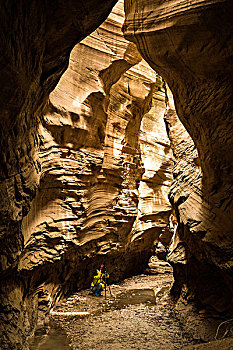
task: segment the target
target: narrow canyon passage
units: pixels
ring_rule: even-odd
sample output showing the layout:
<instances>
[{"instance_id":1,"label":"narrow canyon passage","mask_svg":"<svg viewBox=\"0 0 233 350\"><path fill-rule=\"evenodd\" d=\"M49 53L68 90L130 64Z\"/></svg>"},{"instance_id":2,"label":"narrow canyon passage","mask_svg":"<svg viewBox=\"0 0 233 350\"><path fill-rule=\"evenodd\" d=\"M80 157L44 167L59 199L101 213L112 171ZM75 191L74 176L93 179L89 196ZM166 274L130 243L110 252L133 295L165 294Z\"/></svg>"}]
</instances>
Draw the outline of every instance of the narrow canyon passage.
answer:
<instances>
[{"instance_id":1,"label":"narrow canyon passage","mask_svg":"<svg viewBox=\"0 0 233 350\"><path fill-rule=\"evenodd\" d=\"M66 350L70 349L77 350L91 350L103 349L116 350L120 349L157 350L164 350L185 349L188 345L201 344L215 339L216 331L221 319L211 317L204 313L202 309L190 308L188 313L184 305L176 305L169 292L173 281L171 265L163 261L159 261L156 257L152 257L148 268L144 274L129 278L120 283L107 286L105 299L104 292L102 297L94 296L90 289L81 291L61 302L51 311L49 323L45 326L41 326L37 329L35 338L31 341L30 350Z\"/></svg>"},{"instance_id":2,"label":"narrow canyon passage","mask_svg":"<svg viewBox=\"0 0 233 350\"><path fill-rule=\"evenodd\" d=\"M233 0L42 0L9 0L0 4L0 111L0 350L28 350L28 342L39 324L31 349L53 349L70 347L78 349L179 349L189 346L206 348L211 340L210 349L221 344L222 349L232 349L233 285L233 155L233 98ZM111 282L107 300L89 294L92 272L105 261ZM49 325L41 326L49 314Z\"/></svg>"},{"instance_id":3,"label":"narrow canyon passage","mask_svg":"<svg viewBox=\"0 0 233 350\"><path fill-rule=\"evenodd\" d=\"M58 325L66 334L70 344L71 349L154 349L158 348L163 349L175 349L180 346L188 343L188 339L183 335L178 322L170 312L172 308L172 302L168 296L168 292L171 286L172 278L172 273L171 268L166 262L154 264L154 275L150 274L139 275L128 279L118 284L111 285L107 288L106 301L105 296L99 297L94 296L88 289L75 294L55 307L51 314L53 326ZM31 345L31 350L47 350L53 347L52 341L49 335L34 340L34 344ZM61 348L67 349L64 344ZM83 313L83 315L77 315Z\"/></svg>"}]
</instances>

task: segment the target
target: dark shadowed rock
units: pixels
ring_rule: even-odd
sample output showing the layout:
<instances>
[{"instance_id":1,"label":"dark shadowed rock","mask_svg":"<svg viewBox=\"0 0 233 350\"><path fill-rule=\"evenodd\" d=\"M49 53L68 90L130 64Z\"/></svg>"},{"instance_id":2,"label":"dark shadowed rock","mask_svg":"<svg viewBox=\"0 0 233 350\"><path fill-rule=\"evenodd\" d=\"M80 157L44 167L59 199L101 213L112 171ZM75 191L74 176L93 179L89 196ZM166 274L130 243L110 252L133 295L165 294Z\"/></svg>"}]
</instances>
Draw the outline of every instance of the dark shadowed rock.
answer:
<instances>
[{"instance_id":1,"label":"dark shadowed rock","mask_svg":"<svg viewBox=\"0 0 233 350\"><path fill-rule=\"evenodd\" d=\"M38 149L40 141L38 137L38 118L48 98L49 93L53 90L68 65L69 55L71 50L75 44L89 34L104 21L116 1L107 0L103 1L25 1L21 0L2 2L0 6L1 29L0 34L0 68L1 72L0 97L0 156L1 160L0 175L1 182L0 187L1 200L0 215L0 239L1 248L0 257L1 283L1 304L4 315L1 321L1 327L2 349L21 349L24 341L25 329L30 332L34 326L37 313L32 311L36 306L36 302L30 300L30 296L25 297L27 286L27 281L22 282L22 278L16 273L19 256L23 249L25 237L21 229L21 221L29 210L31 201L35 195L35 191L40 179L41 166L38 157Z\"/></svg>"},{"instance_id":2,"label":"dark shadowed rock","mask_svg":"<svg viewBox=\"0 0 233 350\"><path fill-rule=\"evenodd\" d=\"M177 122L174 110L169 110L166 117L174 154L177 160L177 164L174 170L175 181L172 187L170 197L175 207L179 223L178 232L181 242L182 250L179 254L186 263L180 262L175 258L177 265L176 283L182 285L185 280L204 304L210 305L221 312L232 311L232 264L233 248L232 243L233 203L232 199L233 165L232 148L233 144L232 121L232 83L233 21L232 23L233 1L216 0L184 1L125 1L126 18L124 29L125 36L134 42L145 59L167 82L173 94L177 113L181 121L189 133L189 136L182 125ZM184 265L186 270L182 272Z\"/></svg>"}]
</instances>

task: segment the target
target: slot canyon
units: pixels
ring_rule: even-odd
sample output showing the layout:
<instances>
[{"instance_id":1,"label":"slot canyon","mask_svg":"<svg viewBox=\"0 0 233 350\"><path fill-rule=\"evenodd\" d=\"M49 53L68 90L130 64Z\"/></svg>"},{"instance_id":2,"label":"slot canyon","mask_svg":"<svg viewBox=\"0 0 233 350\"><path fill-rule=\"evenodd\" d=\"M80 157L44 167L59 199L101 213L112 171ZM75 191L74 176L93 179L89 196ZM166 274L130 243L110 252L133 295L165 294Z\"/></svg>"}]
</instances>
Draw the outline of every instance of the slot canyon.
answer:
<instances>
[{"instance_id":1,"label":"slot canyon","mask_svg":"<svg viewBox=\"0 0 233 350\"><path fill-rule=\"evenodd\" d=\"M74 295L83 314L96 310L93 314L101 320L99 333L105 333L105 323L116 322L115 316L129 318L124 300L134 297L143 305L142 297L136 288L153 304L156 296L156 306L143 309L130 309L132 319L128 320L128 333L135 329L144 336L133 343L115 340L79 347L77 332L82 329L91 337L90 328L96 321L90 318L90 323L83 317L55 319L71 337L70 349L204 349L233 349L233 241L232 237L233 215L233 122L233 3L229 0L70 0L36 1L8 0L0 4L1 23L0 32L1 43L0 130L0 197L0 350L61 349L56 347L32 348L29 343L38 327L69 307L75 314ZM109 294L121 295L121 303L117 298L110 307L105 299L88 294L95 269L106 265L109 276ZM185 336L183 343L175 343L176 335L182 329ZM146 317L151 320L147 330L140 331L146 323ZM153 339L160 331L164 333L157 342ZM221 337L217 337L223 325L225 328ZM100 317L98 309L106 307ZM108 312L115 307L116 314Z\"/></svg>"}]
</instances>

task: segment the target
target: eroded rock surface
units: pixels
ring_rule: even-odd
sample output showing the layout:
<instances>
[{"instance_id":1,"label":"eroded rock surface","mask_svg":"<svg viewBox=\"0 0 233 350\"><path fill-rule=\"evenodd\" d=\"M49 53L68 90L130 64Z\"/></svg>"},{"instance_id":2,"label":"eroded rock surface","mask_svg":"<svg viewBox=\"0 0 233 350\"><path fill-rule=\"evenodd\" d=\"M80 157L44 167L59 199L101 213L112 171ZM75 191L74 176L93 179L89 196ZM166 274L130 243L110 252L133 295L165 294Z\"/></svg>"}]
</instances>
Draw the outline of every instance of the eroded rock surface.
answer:
<instances>
[{"instance_id":1,"label":"eroded rock surface","mask_svg":"<svg viewBox=\"0 0 233 350\"><path fill-rule=\"evenodd\" d=\"M40 289L40 302L47 301L52 303L62 295L89 284L96 264L107 261L112 278L116 280L132 273L143 271L153 250L153 243L157 241L162 230L168 223L171 210L168 196L171 180L171 153L163 117L165 109L165 93L161 79L142 59L133 43L128 43L122 36L121 27L123 20L123 5L121 1L114 9L108 20L95 32L74 48L70 60L70 66L51 95L40 131L40 158L42 169L40 188L34 201L31 210L23 222L23 230L27 239L24 251L20 256L19 267L20 271L31 271L36 279L36 270L49 266L50 271Z\"/></svg>"},{"instance_id":2,"label":"eroded rock surface","mask_svg":"<svg viewBox=\"0 0 233 350\"><path fill-rule=\"evenodd\" d=\"M126 20L124 28L126 37L136 43L139 50L148 63L165 79L173 93L177 112L189 135L178 121L173 112L168 111L167 120L174 153L177 159L177 165L174 172L175 180L171 193L171 198L176 208L179 224L178 231L180 242L173 254L172 262L177 266L175 278L180 288L186 284L191 292L195 292L203 303L211 306L219 312L232 312L232 258L233 254L232 239L232 214L233 210L232 199L232 159L232 47L232 18L233 5L231 1L148 1L129 1L125 0ZM199 161L202 170L202 174L198 165ZM198 157L194 146L198 149Z\"/></svg>"},{"instance_id":3,"label":"eroded rock surface","mask_svg":"<svg viewBox=\"0 0 233 350\"><path fill-rule=\"evenodd\" d=\"M113 2L87 3L86 13L79 2L79 10L71 0L70 5L59 3L55 10L46 3L45 8L31 1L24 9L19 1L17 11L26 23L30 16L34 33L33 43L24 25L19 21L18 25L22 29L21 48L14 59L14 72L22 69L20 88L10 91L12 106L14 99L22 104L15 109L13 127L8 116L3 120L2 141L7 140L10 145L3 163L8 167L4 174L6 178L2 183L2 223L8 228L4 232L1 256L4 283L2 285L2 302L4 307L2 341L2 348L21 349L26 336L31 333L36 323L38 308L44 312L64 295L89 284L94 267L106 260L113 279L118 279L144 268L163 227L167 225L171 209L167 196L171 180L171 154L163 118L165 107L165 93L162 80L142 59L135 46L124 39L121 32L123 21L123 2L117 6L109 19L89 37L75 47L71 55L69 68L50 97L49 102L45 105L48 94L55 86L66 67L70 50L75 43L90 32L103 19ZM16 91L23 91L20 102L16 95ZM89 13L89 7L96 7L96 12ZM31 55L39 60L34 63L30 61ZM42 17L37 25L36 19L39 13ZM47 9L52 17L47 21ZM28 84L23 86L23 76ZM39 187L35 199L35 187ZM13 89L9 79L9 88ZM45 42L40 46L42 38ZM82 16L78 22L78 15Z\"/></svg>"},{"instance_id":4,"label":"eroded rock surface","mask_svg":"<svg viewBox=\"0 0 233 350\"><path fill-rule=\"evenodd\" d=\"M15 1L1 2L0 8L1 26L0 32L1 48L0 68L1 72L0 103L1 114L0 127L0 156L1 160L0 175L0 192L1 196L0 219L0 235L1 307L1 348L21 349L27 326L30 330L34 327L36 316L36 299L32 300L28 293L28 279L18 275L17 266L19 256L24 247L24 234L21 228L22 219L29 210L31 201L35 195L35 190L39 183L41 167L38 158L38 118L49 95L56 85L60 77L67 67L70 52L75 44L89 34L105 20L115 2L111 0L99 1L69 1L69 3L62 1L23 1Z\"/></svg>"},{"instance_id":5,"label":"eroded rock surface","mask_svg":"<svg viewBox=\"0 0 233 350\"><path fill-rule=\"evenodd\" d=\"M173 172L174 178L170 194L170 199L176 209L179 220L179 225L173 238L173 243L170 247L170 252L168 259L174 267L175 283L173 288L175 292L186 294L191 299L190 291L192 291L204 305L211 306L217 311L225 314L231 305L232 294L230 290L219 275L220 265L214 248L208 244L208 236L204 233L208 231L209 239L211 234L218 227L210 206L205 200L202 188L202 173L197 150L191 138L177 117L170 94L168 109L165 118L167 125L168 132L176 162Z\"/></svg>"},{"instance_id":6,"label":"eroded rock surface","mask_svg":"<svg viewBox=\"0 0 233 350\"><path fill-rule=\"evenodd\" d=\"M115 279L142 267L140 263L148 258L153 241L159 241L167 247L161 228L167 224L170 208L166 198L170 181L170 157L169 142L161 122L165 107L163 82L145 65L133 44L125 41L119 31L124 19L118 6L110 20L73 51L69 69L47 104L48 95L55 87L68 65L68 57L73 46L96 28L106 17L115 1L61 1L27 2L23 1L1 3L1 78L3 82L0 89L1 119L1 208L0 212L1 226L1 294L3 314L1 321L2 348L22 349L26 334L32 331L36 322L38 302L43 311L57 299L89 282L91 269L108 254L108 264L118 268ZM178 116L188 131L188 135L177 119L173 107L167 110L167 126L177 164L174 171L175 181L172 186L170 197L176 210L178 226L170 258L175 269L176 291L190 296L197 295L202 303L223 314L232 313L232 104L232 2L228 0L169 1L125 0L126 17L124 28L126 37L135 42L144 59L166 80L174 96ZM36 188L41 184L35 199Z\"/></svg>"},{"instance_id":7,"label":"eroded rock surface","mask_svg":"<svg viewBox=\"0 0 233 350\"><path fill-rule=\"evenodd\" d=\"M217 330L221 324L221 319L213 318L203 314L203 310L197 310L190 305L177 306L169 293L172 282L172 267L167 263L158 261L157 257L152 257L146 274L131 277L118 284L111 285L106 291L106 298L95 297L88 289L76 293L56 306L51 313L52 327L58 324L67 335L72 349L95 349L108 347L110 349L145 349L149 350L160 349L168 350L179 349L185 349L187 345L194 344L204 343L203 348L211 348L211 343L214 348L216 342L206 343L215 339ZM224 341L221 345L227 344L231 350L232 338ZM222 336L227 328L223 323ZM233 324L229 322L228 329Z\"/></svg>"}]
</instances>

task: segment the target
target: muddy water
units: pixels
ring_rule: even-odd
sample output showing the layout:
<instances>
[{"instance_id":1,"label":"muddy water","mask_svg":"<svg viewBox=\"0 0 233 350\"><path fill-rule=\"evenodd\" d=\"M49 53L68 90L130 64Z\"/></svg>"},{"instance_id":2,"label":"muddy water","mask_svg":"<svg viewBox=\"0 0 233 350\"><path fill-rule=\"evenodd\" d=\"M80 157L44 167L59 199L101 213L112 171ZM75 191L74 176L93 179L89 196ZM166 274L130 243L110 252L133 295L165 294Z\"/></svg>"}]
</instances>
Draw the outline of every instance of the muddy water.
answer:
<instances>
[{"instance_id":1,"label":"muddy water","mask_svg":"<svg viewBox=\"0 0 233 350\"><path fill-rule=\"evenodd\" d=\"M43 327L40 327L36 330L34 338L31 341L29 345L29 349L32 350L70 350L69 343L66 333L56 323L51 321L49 324Z\"/></svg>"},{"instance_id":2,"label":"muddy water","mask_svg":"<svg viewBox=\"0 0 233 350\"><path fill-rule=\"evenodd\" d=\"M156 301L155 294L153 289L133 289L127 291L116 298L112 304L112 308L117 309L121 309L127 306L132 305L142 304L142 303L146 305L155 305Z\"/></svg>"},{"instance_id":3,"label":"muddy water","mask_svg":"<svg viewBox=\"0 0 233 350\"><path fill-rule=\"evenodd\" d=\"M103 300L103 304L102 305L99 309L91 311L89 315L94 316L100 315L104 312L109 312L122 309L127 307L131 305L136 305L140 304L149 305L155 305L156 303L156 299L155 294L153 289L131 289L133 290L128 290L113 297L110 296L108 300Z\"/></svg>"}]
</instances>

